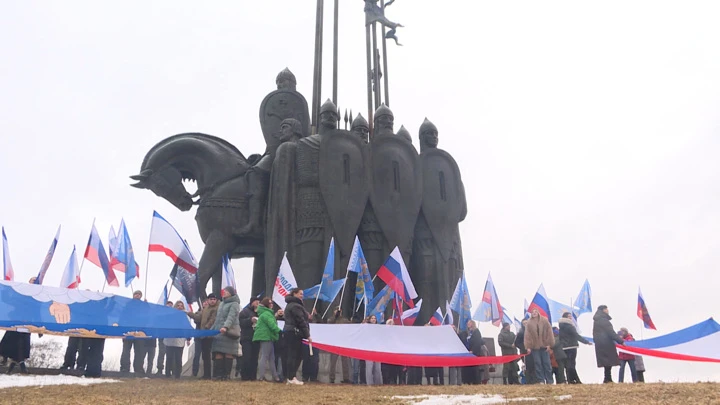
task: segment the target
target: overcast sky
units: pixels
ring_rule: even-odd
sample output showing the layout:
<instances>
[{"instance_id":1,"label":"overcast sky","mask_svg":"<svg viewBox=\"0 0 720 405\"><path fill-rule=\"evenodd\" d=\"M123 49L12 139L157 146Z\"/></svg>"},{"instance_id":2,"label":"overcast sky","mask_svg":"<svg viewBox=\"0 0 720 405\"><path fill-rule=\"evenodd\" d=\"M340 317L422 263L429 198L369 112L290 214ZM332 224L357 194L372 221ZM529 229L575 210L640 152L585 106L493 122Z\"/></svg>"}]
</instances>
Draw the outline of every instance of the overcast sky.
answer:
<instances>
[{"instance_id":1,"label":"overcast sky","mask_svg":"<svg viewBox=\"0 0 720 405\"><path fill-rule=\"evenodd\" d=\"M403 47L388 44L391 105L397 128L402 124L412 133L417 147L417 130L426 116L440 128L440 146L455 156L463 175L469 214L461 225L464 259L473 302L478 303L489 271L492 275L500 300L516 316L521 317L523 299L530 300L541 282L551 298L565 302L576 296L587 277L593 289L593 305L608 304L616 330L625 325L640 339L642 322L635 315L639 285L659 332L643 331L643 337L663 335L718 314L715 297L720 280L720 7L714 2L536 2L486 3L476 1L399 0L387 10L388 17L407 26L397 31ZM226 138L247 156L265 150L257 113L262 98L275 88L275 75L287 65L298 77L298 87L310 103L311 96L315 2L297 0L255 1L0 2L0 224L5 226L17 280L36 275L56 229L62 223L60 241L45 284L57 285L73 245L83 251L93 219L107 247L107 233L122 217L126 221L151 301L157 301L172 264L162 254L154 254L146 268L147 241L155 208L177 228L199 257L203 248L192 213L182 213L153 193L129 187L129 175L136 174L149 147L175 133L198 131ZM339 107L366 114L365 52L362 2L341 0ZM647 380L720 380L720 368L646 358ZM332 1L327 1L323 99L331 96ZM589 347L580 349L580 378L599 383L603 371L594 367L594 352ZM234 260L240 295L244 304L249 296L250 260ZM82 274L82 287L99 290L103 272L86 262ZM581 329L589 335L593 322L589 313L580 318ZM495 337L500 330L485 324L482 334ZM130 288L108 290L130 296Z\"/></svg>"}]
</instances>

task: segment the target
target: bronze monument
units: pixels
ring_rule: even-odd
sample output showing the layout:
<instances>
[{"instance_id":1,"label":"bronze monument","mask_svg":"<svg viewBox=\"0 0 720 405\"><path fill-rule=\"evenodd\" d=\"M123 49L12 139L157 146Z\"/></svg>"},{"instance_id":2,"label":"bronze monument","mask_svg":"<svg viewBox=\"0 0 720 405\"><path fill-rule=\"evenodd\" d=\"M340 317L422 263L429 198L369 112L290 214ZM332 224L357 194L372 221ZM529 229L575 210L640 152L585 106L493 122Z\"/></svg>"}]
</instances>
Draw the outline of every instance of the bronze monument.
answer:
<instances>
[{"instance_id":1,"label":"bronze monument","mask_svg":"<svg viewBox=\"0 0 720 405\"><path fill-rule=\"evenodd\" d=\"M320 282L331 237L335 240L335 280L344 277L355 237L359 238L373 277L394 247L399 247L418 292L424 303L418 322L426 322L437 307L446 305L463 270L462 251L458 225L467 213L464 189L457 164L450 154L438 148L438 129L426 118L419 130L420 153L414 148L409 132L403 127L395 134L393 113L377 94L369 94L369 122L362 115L350 116L351 130L338 129L340 115L335 100L328 100L314 111L309 111L307 101L296 89L296 77L286 68L276 77L276 89L267 95L261 103L259 117L266 148L262 154L246 157L235 147L223 139L200 133L188 133L172 136L155 145L145 156L133 187L150 190L185 212L197 205L196 222L205 247L199 262L199 280L202 294L211 278L213 292L220 293L222 257L229 253L233 258L254 257L252 294L272 292L282 257L286 253L300 288L308 288ZM367 1L368 26L376 24L394 29L400 26L380 15L375 1ZM342 306L345 313L350 316L355 306L354 274L350 273ZM190 194L182 184L187 179L197 181L197 192ZM376 291L385 286L381 280L375 279ZM376 86L372 93L380 93L382 86Z\"/></svg>"}]
</instances>

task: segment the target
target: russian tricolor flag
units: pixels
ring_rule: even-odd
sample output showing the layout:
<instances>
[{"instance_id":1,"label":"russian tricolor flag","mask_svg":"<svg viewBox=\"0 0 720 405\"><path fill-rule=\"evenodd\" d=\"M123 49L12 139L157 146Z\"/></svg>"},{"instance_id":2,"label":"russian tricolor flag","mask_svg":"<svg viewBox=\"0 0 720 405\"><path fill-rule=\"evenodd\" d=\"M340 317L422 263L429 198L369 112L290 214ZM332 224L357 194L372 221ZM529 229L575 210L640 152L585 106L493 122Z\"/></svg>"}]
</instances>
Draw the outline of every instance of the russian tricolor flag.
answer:
<instances>
[{"instance_id":1,"label":"russian tricolor flag","mask_svg":"<svg viewBox=\"0 0 720 405\"><path fill-rule=\"evenodd\" d=\"M14 271L11 262L9 254L9 248L7 238L5 232L4 227L2 227L2 234L3 256L3 279L6 281L14 281Z\"/></svg>"},{"instance_id":2,"label":"russian tricolor flag","mask_svg":"<svg viewBox=\"0 0 720 405\"><path fill-rule=\"evenodd\" d=\"M63 274L61 280L60 287L65 288L71 289L78 288L80 281L80 272L78 267L78 263L76 255L76 248L73 246L73 250L66 266Z\"/></svg>"},{"instance_id":3,"label":"russian tricolor flag","mask_svg":"<svg viewBox=\"0 0 720 405\"><path fill-rule=\"evenodd\" d=\"M398 247L395 248L386 261L380 268L377 273L377 277L384 281L398 296L412 308L414 307L413 299L418 297L411 279Z\"/></svg>"},{"instance_id":4,"label":"russian tricolor flag","mask_svg":"<svg viewBox=\"0 0 720 405\"><path fill-rule=\"evenodd\" d=\"M401 316L401 321L403 325L408 326L413 326L419 314L421 307L422 303L422 299L420 299L415 307L403 312Z\"/></svg>"},{"instance_id":5,"label":"russian tricolor flag","mask_svg":"<svg viewBox=\"0 0 720 405\"><path fill-rule=\"evenodd\" d=\"M650 316L643 297L639 287L638 294L638 300L637 313L638 317L642 320L645 328L648 329L657 330Z\"/></svg>"},{"instance_id":6,"label":"russian tricolor flag","mask_svg":"<svg viewBox=\"0 0 720 405\"><path fill-rule=\"evenodd\" d=\"M429 324L436 326L442 325L444 319L441 308L439 306L429 321Z\"/></svg>"},{"instance_id":7,"label":"russian tricolor flag","mask_svg":"<svg viewBox=\"0 0 720 405\"><path fill-rule=\"evenodd\" d=\"M115 287L120 286L114 272L111 268L107 254L94 224L93 225L84 256L87 260L103 270L107 284Z\"/></svg>"},{"instance_id":8,"label":"russian tricolor flag","mask_svg":"<svg viewBox=\"0 0 720 405\"><path fill-rule=\"evenodd\" d=\"M528 313L532 313L534 309L538 310L540 315L547 318L552 324L550 306L543 285L541 284L535 295L529 305L527 311Z\"/></svg>"},{"instance_id":9,"label":"russian tricolor flag","mask_svg":"<svg viewBox=\"0 0 720 405\"><path fill-rule=\"evenodd\" d=\"M48 269L54 256L54 253L58 243L61 227L59 226L55 236L52 242L44 260L42 264L38 274L35 278L34 284L42 285L43 281Z\"/></svg>"}]
</instances>

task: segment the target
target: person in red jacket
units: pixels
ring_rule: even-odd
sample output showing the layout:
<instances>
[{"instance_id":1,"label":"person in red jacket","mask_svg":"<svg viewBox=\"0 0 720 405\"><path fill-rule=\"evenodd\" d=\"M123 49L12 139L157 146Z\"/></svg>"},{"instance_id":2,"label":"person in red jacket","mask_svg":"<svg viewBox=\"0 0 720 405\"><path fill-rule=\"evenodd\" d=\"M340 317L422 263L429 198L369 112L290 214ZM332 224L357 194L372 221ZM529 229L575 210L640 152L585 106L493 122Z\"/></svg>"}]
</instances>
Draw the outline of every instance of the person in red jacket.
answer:
<instances>
[{"instance_id":1,"label":"person in red jacket","mask_svg":"<svg viewBox=\"0 0 720 405\"><path fill-rule=\"evenodd\" d=\"M633 383L637 382L637 373L635 363L635 355L631 353L620 351L618 355L620 362L619 378L618 379L619 383L624 382L625 365L628 364L630 369L632 381ZM617 334L622 337L625 342L632 341L636 340L634 338L627 328L623 327Z\"/></svg>"}]
</instances>

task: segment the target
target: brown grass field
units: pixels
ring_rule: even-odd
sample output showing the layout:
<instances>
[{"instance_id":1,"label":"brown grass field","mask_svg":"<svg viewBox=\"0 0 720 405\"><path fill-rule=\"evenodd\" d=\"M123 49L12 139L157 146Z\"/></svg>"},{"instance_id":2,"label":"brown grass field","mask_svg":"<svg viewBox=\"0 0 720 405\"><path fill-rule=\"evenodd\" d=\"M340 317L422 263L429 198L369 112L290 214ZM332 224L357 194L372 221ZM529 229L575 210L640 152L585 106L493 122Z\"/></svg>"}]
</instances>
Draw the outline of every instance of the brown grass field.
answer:
<instances>
[{"instance_id":1,"label":"brown grass field","mask_svg":"<svg viewBox=\"0 0 720 405\"><path fill-rule=\"evenodd\" d=\"M160 379L131 380L121 382L86 386L72 385L37 387L9 388L0 390L0 403L7 404L230 404L365 404L410 404L407 400L390 398L395 395L430 395L447 394L451 395L498 394L507 399L532 397L538 399L530 403L594 404L720 404L720 385L713 383L679 383L541 386L504 386L496 385L449 387L415 386L392 386L374 387L343 385L307 384L303 386L291 386L274 383L246 382L231 381L227 382L175 381ZM555 396L572 395L570 399L556 400ZM455 404L471 404L471 402L459 402Z\"/></svg>"}]
</instances>

